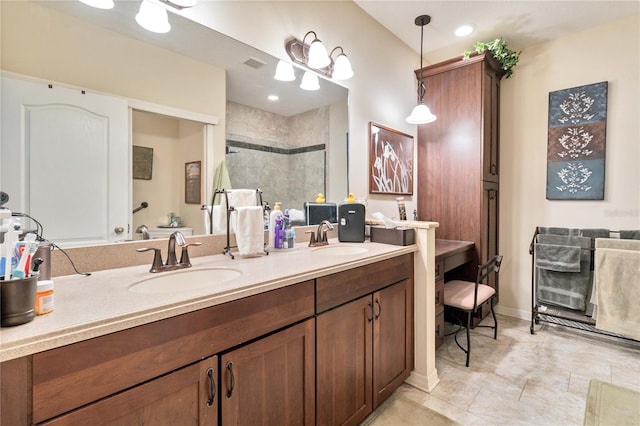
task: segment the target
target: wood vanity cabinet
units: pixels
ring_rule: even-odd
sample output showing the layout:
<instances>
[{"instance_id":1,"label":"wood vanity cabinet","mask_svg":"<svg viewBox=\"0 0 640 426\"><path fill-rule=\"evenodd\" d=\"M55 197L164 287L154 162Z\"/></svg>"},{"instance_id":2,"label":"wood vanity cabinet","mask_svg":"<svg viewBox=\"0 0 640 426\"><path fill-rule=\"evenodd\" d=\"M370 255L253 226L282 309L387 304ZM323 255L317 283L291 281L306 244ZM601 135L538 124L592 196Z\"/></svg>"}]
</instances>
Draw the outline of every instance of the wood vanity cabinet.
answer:
<instances>
[{"instance_id":1,"label":"wood vanity cabinet","mask_svg":"<svg viewBox=\"0 0 640 426\"><path fill-rule=\"evenodd\" d=\"M477 265L485 262L498 253L499 133L499 113L500 81L504 73L497 61L487 52L464 60L460 57L429 66L415 72L419 78L422 73L426 87L425 102L437 116L436 122L418 125L418 214L420 219L440 222L435 236L440 239L470 241L475 243L476 253L463 275L457 278L475 281ZM498 291L498 283L494 281L493 285ZM474 325L482 319L476 318Z\"/></svg>"},{"instance_id":2,"label":"wood vanity cabinet","mask_svg":"<svg viewBox=\"0 0 640 426\"><path fill-rule=\"evenodd\" d=\"M357 425L389 396L409 375L413 367L413 259L410 254L321 278L316 279L317 335L317 385L316 408L318 425Z\"/></svg>"},{"instance_id":3,"label":"wood vanity cabinet","mask_svg":"<svg viewBox=\"0 0 640 426\"><path fill-rule=\"evenodd\" d=\"M93 413L119 413L113 424L128 424L139 418L143 424L205 424L215 424L219 419L220 392L219 379L220 369L214 356L250 342L254 351L264 348L257 339L265 336L266 342L272 342L282 335L286 339L292 332L286 327L314 317L314 280L297 284L87 340L3 363L0 367L3 374L1 424L21 425L51 421L65 425L65 416L84 415L88 419L97 418ZM313 338L313 333L305 339L305 351L288 351L291 365L303 364L309 369L307 341ZM173 412L179 408L183 416L179 422L171 422L169 414L152 422L154 412ZM208 369L211 368L217 393L212 405L208 405L211 385ZM256 404L248 399L239 406L239 410L248 410ZM279 363L272 366L274 370L283 366ZM92 424L72 421L67 424ZM307 373L304 380L312 380ZM128 419L122 423L117 419Z\"/></svg>"},{"instance_id":4,"label":"wood vanity cabinet","mask_svg":"<svg viewBox=\"0 0 640 426\"><path fill-rule=\"evenodd\" d=\"M315 325L312 318L304 322L221 355L221 425L227 425L315 425Z\"/></svg>"}]
</instances>

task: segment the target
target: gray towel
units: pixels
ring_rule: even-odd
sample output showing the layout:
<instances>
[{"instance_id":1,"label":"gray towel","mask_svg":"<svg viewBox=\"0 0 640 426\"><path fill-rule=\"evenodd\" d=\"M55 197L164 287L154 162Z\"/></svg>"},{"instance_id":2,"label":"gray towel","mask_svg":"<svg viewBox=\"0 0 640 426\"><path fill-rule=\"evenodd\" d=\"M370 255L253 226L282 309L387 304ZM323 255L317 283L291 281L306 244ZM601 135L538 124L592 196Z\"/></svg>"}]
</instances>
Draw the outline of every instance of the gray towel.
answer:
<instances>
[{"instance_id":1,"label":"gray towel","mask_svg":"<svg viewBox=\"0 0 640 426\"><path fill-rule=\"evenodd\" d=\"M536 267L551 271L564 272L580 272L580 262L581 248L576 246L568 246L539 243L535 245L536 261Z\"/></svg>"},{"instance_id":2,"label":"gray towel","mask_svg":"<svg viewBox=\"0 0 640 426\"><path fill-rule=\"evenodd\" d=\"M640 230L620 230L619 232L621 240L622 239L631 239L640 240Z\"/></svg>"},{"instance_id":3,"label":"gray towel","mask_svg":"<svg viewBox=\"0 0 640 426\"><path fill-rule=\"evenodd\" d=\"M538 234L560 235L575 236L580 236L580 230L573 228L549 227L538 227Z\"/></svg>"},{"instance_id":4,"label":"gray towel","mask_svg":"<svg viewBox=\"0 0 640 426\"><path fill-rule=\"evenodd\" d=\"M536 268L537 276L537 301L581 311L585 311L586 303L589 299L592 285L591 256L591 238L575 236L549 235L542 234L537 236L538 243L566 246L580 247L580 272L559 272L540 268Z\"/></svg>"}]
</instances>

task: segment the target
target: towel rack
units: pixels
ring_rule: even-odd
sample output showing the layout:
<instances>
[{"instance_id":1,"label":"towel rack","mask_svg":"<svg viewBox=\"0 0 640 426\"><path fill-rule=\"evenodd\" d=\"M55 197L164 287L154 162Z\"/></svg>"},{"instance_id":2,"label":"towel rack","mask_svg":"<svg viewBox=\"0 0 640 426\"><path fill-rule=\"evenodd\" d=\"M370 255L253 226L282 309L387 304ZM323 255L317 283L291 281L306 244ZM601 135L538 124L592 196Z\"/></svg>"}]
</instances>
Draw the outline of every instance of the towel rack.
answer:
<instances>
[{"instance_id":1,"label":"towel rack","mask_svg":"<svg viewBox=\"0 0 640 426\"><path fill-rule=\"evenodd\" d=\"M574 310L553 305L549 306L540 303L538 296L538 278L536 262L536 245L540 231L540 227L536 227L529 248L529 253L531 257L531 315L530 334L535 334L535 325L541 322L545 322L583 330L624 339L631 340L630 338L599 329L595 327L596 321L588 312L590 303L587 301L585 310ZM593 271L594 267L594 237L591 237L591 244L589 248L583 247L580 249L591 253L589 265L590 270ZM613 237L613 234L619 234L619 231L609 231L609 237ZM574 236L584 236L580 234Z\"/></svg>"},{"instance_id":2,"label":"towel rack","mask_svg":"<svg viewBox=\"0 0 640 426\"><path fill-rule=\"evenodd\" d=\"M229 206L228 195L228 189L215 189L213 195L209 212L210 228L210 232L213 233L213 208L217 196L220 195L225 197L225 203L227 207L226 212L226 244L223 253L230 256L233 260L235 258L230 249L238 247L236 245L232 246L230 243L230 214L235 210L234 206ZM256 189L256 206L262 206L264 214L265 205L262 199L262 192L260 189ZM263 254L268 255L268 251L264 250ZM203 207L203 209L207 207Z\"/></svg>"}]
</instances>

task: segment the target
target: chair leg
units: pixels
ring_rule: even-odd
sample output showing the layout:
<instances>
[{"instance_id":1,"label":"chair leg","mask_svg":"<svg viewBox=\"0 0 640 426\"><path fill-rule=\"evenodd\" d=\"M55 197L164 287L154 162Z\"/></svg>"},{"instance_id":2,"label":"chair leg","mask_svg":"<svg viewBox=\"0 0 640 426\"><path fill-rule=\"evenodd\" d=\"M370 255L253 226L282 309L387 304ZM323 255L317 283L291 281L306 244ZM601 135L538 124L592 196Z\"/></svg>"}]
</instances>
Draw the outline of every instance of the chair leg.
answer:
<instances>
[{"instance_id":1,"label":"chair leg","mask_svg":"<svg viewBox=\"0 0 640 426\"><path fill-rule=\"evenodd\" d=\"M469 365L470 355L470 335L471 317L471 313L467 311L467 322L466 333L467 341L466 358L466 367L470 366Z\"/></svg>"},{"instance_id":2,"label":"chair leg","mask_svg":"<svg viewBox=\"0 0 640 426\"><path fill-rule=\"evenodd\" d=\"M494 310L494 298L492 298L491 301L491 312L494 322L494 340L498 339L497 338L497 335L498 325Z\"/></svg>"}]
</instances>

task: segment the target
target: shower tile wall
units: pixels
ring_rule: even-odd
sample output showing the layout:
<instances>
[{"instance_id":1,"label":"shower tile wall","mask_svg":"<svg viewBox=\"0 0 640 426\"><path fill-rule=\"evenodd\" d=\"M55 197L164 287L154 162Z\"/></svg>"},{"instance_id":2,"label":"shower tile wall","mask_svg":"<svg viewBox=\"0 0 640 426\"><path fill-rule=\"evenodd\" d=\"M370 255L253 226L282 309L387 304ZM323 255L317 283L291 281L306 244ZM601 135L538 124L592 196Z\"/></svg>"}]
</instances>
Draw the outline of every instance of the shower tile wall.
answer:
<instances>
[{"instance_id":1,"label":"shower tile wall","mask_svg":"<svg viewBox=\"0 0 640 426\"><path fill-rule=\"evenodd\" d=\"M283 208L293 208L302 210L305 201L313 201L317 192L324 192L325 170L325 150L318 150L307 152L298 152L301 148L329 144L329 107L324 107L293 116L286 117L231 102L227 103L227 140L259 145L262 149L251 149L240 147L231 147L238 153L226 155L226 160L232 185L236 188L260 188L263 192L263 199L273 206L276 201L283 202Z\"/></svg>"}]
</instances>

